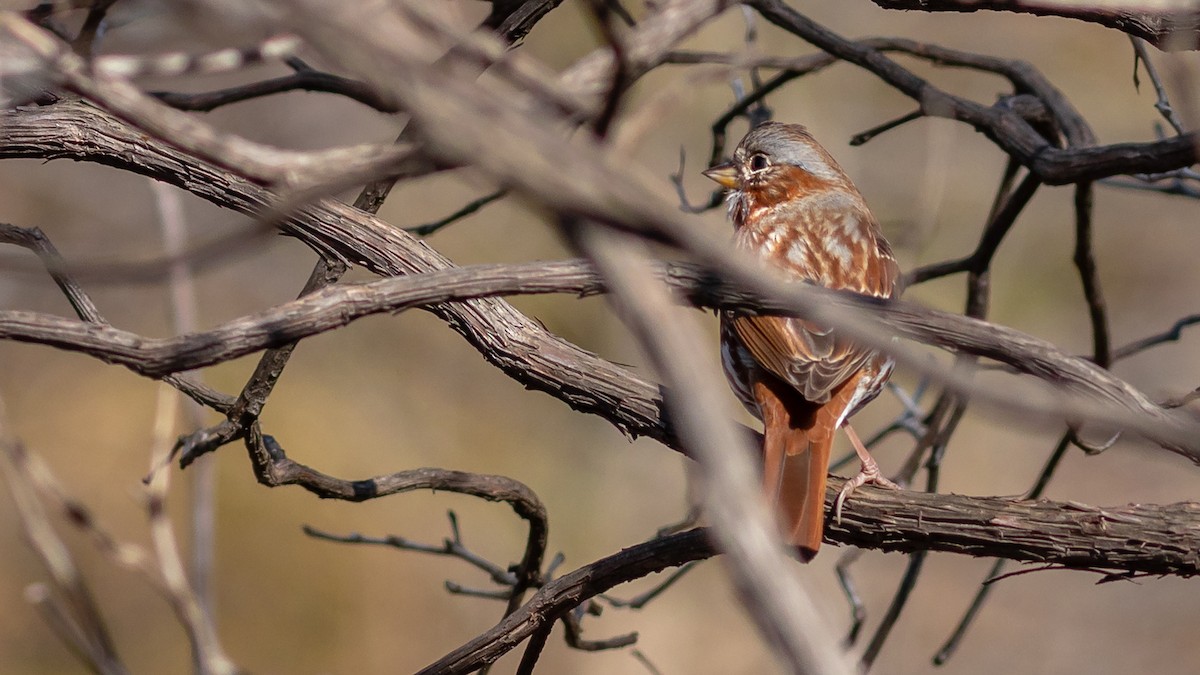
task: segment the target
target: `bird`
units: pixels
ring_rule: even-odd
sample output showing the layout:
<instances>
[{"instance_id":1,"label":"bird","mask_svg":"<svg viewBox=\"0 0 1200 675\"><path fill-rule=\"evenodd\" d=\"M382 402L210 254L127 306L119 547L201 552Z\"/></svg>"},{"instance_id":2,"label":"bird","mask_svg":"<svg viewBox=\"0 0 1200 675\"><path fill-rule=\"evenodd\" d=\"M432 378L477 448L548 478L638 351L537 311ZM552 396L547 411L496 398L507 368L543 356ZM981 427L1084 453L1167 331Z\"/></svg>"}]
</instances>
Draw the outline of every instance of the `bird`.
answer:
<instances>
[{"instance_id":1,"label":"bird","mask_svg":"<svg viewBox=\"0 0 1200 675\"><path fill-rule=\"evenodd\" d=\"M857 487L869 483L899 490L882 472L847 420L881 392L895 364L887 355L856 343L831 328L802 318L749 315L722 310L720 317L721 363L732 390L749 412L763 422L763 485L768 499L775 507L785 540L795 547L800 561L809 562L819 550L824 530L824 498L830 454L836 430L843 427L861 462L861 471L846 483L836 500L835 515L839 520L843 502ZM739 143L729 161L711 167L702 173L727 190L728 215L734 226L733 247L749 253L790 280L887 299L897 295L900 270L891 248L859 190L836 161L802 125L768 121L752 129Z\"/></svg>"}]
</instances>

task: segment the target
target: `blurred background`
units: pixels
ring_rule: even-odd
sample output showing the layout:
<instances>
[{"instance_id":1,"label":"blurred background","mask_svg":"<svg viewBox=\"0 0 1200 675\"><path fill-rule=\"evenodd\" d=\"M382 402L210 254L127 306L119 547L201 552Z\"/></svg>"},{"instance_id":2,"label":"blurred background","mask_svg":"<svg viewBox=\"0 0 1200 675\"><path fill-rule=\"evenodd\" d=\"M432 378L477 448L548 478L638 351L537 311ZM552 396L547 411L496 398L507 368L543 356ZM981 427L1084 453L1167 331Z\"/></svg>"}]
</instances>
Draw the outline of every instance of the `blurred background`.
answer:
<instances>
[{"instance_id":1,"label":"blurred background","mask_svg":"<svg viewBox=\"0 0 1200 675\"><path fill-rule=\"evenodd\" d=\"M650 440L629 441L607 423L525 389L485 363L456 333L425 313L373 317L302 343L268 404L262 422L294 459L340 477L355 478L425 466L508 475L533 487L550 510L551 552L563 551L567 571L647 538L688 511L686 459ZM443 580L487 588L487 578L460 561L374 547L354 547L309 539L300 526L439 542L448 535L447 509L458 513L466 545L501 565L520 558L526 529L507 507L448 494L405 494L360 504L319 501L299 488L266 489L255 482L242 447L217 452L216 615L224 645L234 661L255 673L412 672L494 624L504 609L498 602L447 594ZM804 122L845 166L883 224L905 268L963 255L974 247L1006 158L983 137L962 124L924 118L851 148L850 136L908 112L913 104L868 74L844 63L795 82L767 99L778 120ZM945 673L1013 672L1186 673L1199 669L1200 585L1176 578L1097 584L1098 574L1043 570L1002 580ZM148 468L157 383L89 358L31 345L0 343L0 393L12 433L48 462L66 489L123 541L149 543L140 480ZM1093 125L1101 143L1153 139L1158 118L1149 86L1134 89L1132 48L1123 34L1067 20L982 13L965 15L886 12L865 1L826 0L794 5L844 36L896 35L1033 63L1065 92ZM1118 346L1164 329L1197 309L1195 200L1099 186L1095 198L1095 252ZM162 236L149 180L93 164L0 161L0 221L43 229L70 262L150 259L163 253ZM637 630L638 648L662 673L770 673L776 668L735 598L719 559L704 562L643 611L613 610L584 621L591 640ZM1070 187L1041 189L999 251L994 268L991 320L1053 341L1069 352L1089 354L1091 334L1072 255L1074 227ZM729 84L681 66L664 66L637 84L625 109L674 87L673 100L636 146L636 160L658 175L664 200L676 201L669 177L686 150L685 187L697 202L712 188L699 174L710 150L709 126L733 101ZM1062 429L1060 423L972 408L947 453L942 491L978 495L1017 495L1028 489ZM190 649L168 606L140 577L115 566L62 523L128 665L137 673L187 672ZM222 108L204 119L259 141L299 149L391 140L402 121L328 95L293 93ZM1176 456L1129 437L1096 458L1071 451L1046 497L1098 505L1187 501L1200 494L1200 470ZM0 673L78 673L84 669L22 597L25 586L46 577L6 496L0 510ZM990 566L990 561L933 554L873 673L925 672ZM294 298L315 258L295 240L278 237L247 246L197 276L201 328ZM459 264L571 257L538 210L510 197L429 237L430 244ZM558 335L655 377L603 298L541 297L512 300ZM225 46L173 13L118 4L102 51L133 52ZM477 174L458 172L401 184L379 214L399 228L435 220L494 188ZM1183 394L1200 383L1199 333L1118 364L1115 372L1156 399ZM152 336L171 335L169 293L164 285L105 283L87 287L114 326ZM559 70L600 44L580 3L566 2L539 23L521 49ZM907 558L867 551L852 568L873 631L892 597ZM556 628L539 673L650 673L628 650L584 654L565 647ZM6 267L0 278L0 307L72 315L50 279ZM838 634L851 616L832 569L845 550L830 546L810 565L795 568ZM900 60L946 88L985 103L1009 89L1001 78ZM243 230L249 220L182 194L191 241L204 241ZM1165 56L1152 50L1185 116L1195 114L1196 54ZM738 51L746 28L741 12L733 9L683 45L691 50ZM284 73L282 66L265 66L235 75L145 83L147 87L201 91ZM954 277L914 288L906 298L961 312L964 280ZM235 394L253 369L253 357L205 370L207 383ZM789 57L813 50L759 20L762 53ZM886 394L855 419L863 436L887 423L901 408ZM186 540L189 478L176 473L169 509ZM897 436L875 452L886 471L897 467L911 444ZM723 232L729 228L720 208L697 218L697 226ZM694 313L714 341L709 366L719 368L713 316ZM488 5L459 1L463 15L482 18ZM613 591L628 597L658 581L653 578ZM496 673L514 670L520 650L501 661ZM917 378L901 371L895 380L911 390ZM729 415L744 415L730 394ZM4 261L25 255L8 248Z\"/></svg>"}]
</instances>

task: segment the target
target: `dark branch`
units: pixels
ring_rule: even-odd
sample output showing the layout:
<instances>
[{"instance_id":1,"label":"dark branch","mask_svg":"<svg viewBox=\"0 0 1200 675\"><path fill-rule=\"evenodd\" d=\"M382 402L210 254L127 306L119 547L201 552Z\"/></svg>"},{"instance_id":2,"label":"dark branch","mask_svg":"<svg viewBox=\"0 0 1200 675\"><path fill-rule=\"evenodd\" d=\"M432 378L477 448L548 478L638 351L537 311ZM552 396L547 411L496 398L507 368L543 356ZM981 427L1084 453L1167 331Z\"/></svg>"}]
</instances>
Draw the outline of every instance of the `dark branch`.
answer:
<instances>
[{"instance_id":1,"label":"dark branch","mask_svg":"<svg viewBox=\"0 0 1200 675\"><path fill-rule=\"evenodd\" d=\"M827 541L898 552L929 550L1001 557L1035 563L1137 576L1176 575L1190 577L1200 573L1200 504L1184 503L1165 506L1134 505L1104 509L1073 503L1027 501L890 491L868 487L848 501L842 524L828 522ZM425 673L465 673L495 660L533 634L583 602L618 585L672 567L713 556L703 530L694 530L634 546L581 568L545 585L523 607L493 628L421 671ZM830 512L843 480L833 478L826 494L826 512Z\"/></svg>"},{"instance_id":2,"label":"dark branch","mask_svg":"<svg viewBox=\"0 0 1200 675\"><path fill-rule=\"evenodd\" d=\"M1197 162L1200 135L1195 132L1150 143L1123 143L1094 147L1056 148L1015 111L1000 105L986 106L942 91L911 71L902 67L873 46L845 39L802 15L780 0L752 0L750 4L771 22L839 58L864 68L918 103L926 115L958 120L972 125L1048 185L1060 185L1098 179L1119 174L1161 172L1189 166Z\"/></svg>"},{"instance_id":3,"label":"dark branch","mask_svg":"<svg viewBox=\"0 0 1200 675\"><path fill-rule=\"evenodd\" d=\"M193 93L165 92L151 92L151 94L168 105L181 110L208 112L223 106L254 99L291 91L321 92L344 96L384 113L394 113L399 111L395 103L381 96L373 89L364 83L320 71L305 70L290 75L209 92Z\"/></svg>"},{"instance_id":4,"label":"dark branch","mask_svg":"<svg viewBox=\"0 0 1200 675\"><path fill-rule=\"evenodd\" d=\"M1059 16L1106 26L1146 40L1163 50L1193 50L1200 46L1200 14L1192 10L1156 10L1105 6L1104 2L1091 7L1081 3L998 0L872 0L875 4L887 9L939 12L973 12L981 10L1005 11L1040 16Z\"/></svg>"}]
</instances>

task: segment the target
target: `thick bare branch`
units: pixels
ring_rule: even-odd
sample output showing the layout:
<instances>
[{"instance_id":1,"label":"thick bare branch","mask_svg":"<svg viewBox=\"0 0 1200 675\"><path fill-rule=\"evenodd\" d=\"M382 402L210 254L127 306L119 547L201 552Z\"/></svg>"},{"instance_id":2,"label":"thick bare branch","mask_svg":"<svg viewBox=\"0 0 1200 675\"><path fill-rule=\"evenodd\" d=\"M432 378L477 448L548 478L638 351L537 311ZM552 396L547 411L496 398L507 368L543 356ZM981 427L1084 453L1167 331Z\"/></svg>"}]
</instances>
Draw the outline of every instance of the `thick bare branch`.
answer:
<instances>
[{"instance_id":1,"label":"thick bare branch","mask_svg":"<svg viewBox=\"0 0 1200 675\"><path fill-rule=\"evenodd\" d=\"M675 266L667 272L668 279L696 303L749 311L798 312L811 317L813 307L823 307L822 320L833 313L839 322L849 322L920 371L930 373L977 398L1047 415L1046 401L1024 400L1025 392L991 392L971 386L970 380L906 351L883 336L895 334L953 350L993 359L1060 387L1057 411L1078 420L1088 419L1129 427L1195 460L1200 456L1191 431L1197 423L1189 414L1164 409L1130 385L1085 360L1062 353L1050 343L1009 328L953 314L896 303L880 304L811 286L768 288L769 302L719 286L714 278L692 268ZM151 377L203 367L330 330L369 314L501 294L562 293L590 294L604 289L590 267L577 261L476 266L399 279L328 288L261 313L230 322L200 334L154 340L109 326L86 324L32 312L0 312L0 339L34 342L89 354ZM553 364L553 375L564 380L575 378L575 388L600 397L604 391L589 389L601 375L588 369L586 361L564 361ZM662 417L657 416L638 432L667 439ZM631 380L603 379L603 389L635 387L642 382L629 376ZM597 411L612 422L623 423L610 409Z\"/></svg>"},{"instance_id":2,"label":"thick bare branch","mask_svg":"<svg viewBox=\"0 0 1200 675\"><path fill-rule=\"evenodd\" d=\"M1099 2L1093 3L1037 0L872 0L875 4L887 9L939 12L974 12L982 10L1003 11L1042 16L1059 16L1106 26L1146 40L1163 50L1193 50L1200 46L1200 13L1195 12L1195 6L1188 2L1166 3L1115 3Z\"/></svg>"},{"instance_id":3,"label":"thick bare branch","mask_svg":"<svg viewBox=\"0 0 1200 675\"><path fill-rule=\"evenodd\" d=\"M669 440L661 421L661 403L657 388L622 368L561 340L502 300L486 299L464 304L441 306L432 310L476 347L490 362L530 388L560 397L577 410L603 415L627 433ZM81 102L64 102L54 106L0 112L0 157L70 158L106 164L168 182L220 206L246 213L258 213L272 198L268 192L223 170L197 161L167 145L155 143L109 115ZM426 245L373 216L331 199L302 208L280 227L316 249L386 276L421 273L451 268L453 264ZM562 364L575 364L568 375L562 371Z\"/></svg>"},{"instance_id":4,"label":"thick bare branch","mask_svg":"<svg viewBox=\"0 0 1200 675\"><path fill-rule=\"evenodd\" d=\"M842 524L828 522L827 541L901 552L928 550L1003 557L1055 567L1093 570L1112 580L1148 575L1200 575L1200 506L1190 502L1164 506L1142 505L1100 508L1074 503L938 495L867 488L850 500ZM715 554L702 530L694 530L636 545L570 573L545 585L525 606L493 628L420 672L427 673L464 673L499 658L542 627L577 605L622 583ZM826 493L826 512L830 512L843 480L833 477Z\"/></svg>"},{"instance_id":5,"label":"thick bare branch","mask_svg":"<svg viewBox=\"0 0 1200 675\"><path fill-rule=\"evenodd\" d=\"M430 71L415 54L386 45L381 34L357 44L355 62L372 52L376 61L394 64L394 83L390 90L413 116L432 156L454 164L472 163L503 185L510 186L561 214L594 221L674 244L742 285L768 295L787 292L782 285L747 257L732 256L725 240L700 231L676 211L668 208L645 187L652 181L621 156L584 139L568 144L551 128L533 122L519 105L504 105L510 91L501 84L470 86ZM938 111L937 102L956 102L874 50L845 41L779 3L763 0L754 3L768 17L847 60L870 66L903 91L921 94L922 105ZM923 361L901 351L875 331L817 303L805 304L806 317L831 324L865 344L889 351L902 362L922 369ZM1177 451L1197 441L1182 429L1191 423L1162 416L1162 410L1147 401L1146 411L1155 418L1158 430L1144 429ZM1035 144L1037 159L1061 153L1090 152L1090 148L1059 150L1018 116L1020 136ZM1095 414L1065 400L1042 402L1061 415L1084 419ZM1014 114L960 101L963 111L1008 120ZM1038 159L1030 169L1040 180L1047 176ZM1194 161L1196 149L1188 142L1182 144L1189 161ZM1107 146L1105 157L1115 158L1121 146ZM573 167L569 177L554 168L563 164ZM1127 413L1119 416L1121 426L1135 422ZM1158 147L1154 162L1171 154ZM968 384L960 380L956 386L964 390ZM1151 152L1152 146L1139 146L1141 151ZM473 123L488 118L488 126Z\"/></svg>"},{"instance_id":6,"label":"thick bare branch","mask_svg":"<svg viewBox=\"0 0 1200 675\"><path fill-rule=\"evenodd\" d=\"M800 14L781 0L752 0L749 4L756 8L766 19L829 53L872 72L897 90L916 101L927 115L955 119L972 125L1049 185L1060 185L1130 173L1153 173L1186 167L1196 163L1200 154L1200 135L1196 132L1148 143L1121 143L1096 147L1056 148L1032 127L1020 114L1002 105L987 106L946 93L870 46L846 39Z\"/></svg>"},{"instance_id":7,"label":"thick bare branch","mask_svg":"<svg viewBox=\"0 0 1200 675\"><path fill-rule=\"evenodd\" d=\"M847 511L841 524L832 523L828 537L831 541L887 551L943 551L979 556L995 556L994 550L1006 551L999 557L1064 567L1146 575L1175 574L1192 577L1200 573L1200 541L1195 540L1200 514L1200 504L1189 502L1166 505L1133 504L1117 507L1096 507L1074 502L1030 501L991 497L969 497L905 491L897 492L871 489L867 498L853 499L853 511ZM927 547L917 542L916 532L932 535Z\"/></svg>"}]
</instances>

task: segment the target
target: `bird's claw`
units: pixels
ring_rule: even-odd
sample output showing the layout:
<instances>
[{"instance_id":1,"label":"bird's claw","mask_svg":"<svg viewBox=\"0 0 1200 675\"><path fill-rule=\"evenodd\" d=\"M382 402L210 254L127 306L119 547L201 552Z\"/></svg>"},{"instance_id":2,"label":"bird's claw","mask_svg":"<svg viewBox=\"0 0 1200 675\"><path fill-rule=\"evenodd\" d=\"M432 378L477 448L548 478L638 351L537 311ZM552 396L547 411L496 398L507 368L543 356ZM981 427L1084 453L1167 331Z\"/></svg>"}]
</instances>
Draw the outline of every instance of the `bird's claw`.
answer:
<instances>
[{"instance_id":1,"label":"bird's claw","mask_svg":"<svg viewBox=\"0 0 1200 675\"><path fill-rule=\"evenodd\" d=\"M877 465L872 460L870 463L864 462L859 473L845 483L835 501L835 522L840 526L842 517L842 509L845 501L858 487L869 483L886 489L901 490L900 486L882 475Z\"/></svg>"}]
</instances>

